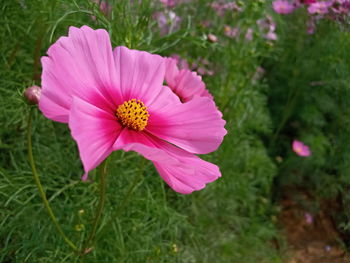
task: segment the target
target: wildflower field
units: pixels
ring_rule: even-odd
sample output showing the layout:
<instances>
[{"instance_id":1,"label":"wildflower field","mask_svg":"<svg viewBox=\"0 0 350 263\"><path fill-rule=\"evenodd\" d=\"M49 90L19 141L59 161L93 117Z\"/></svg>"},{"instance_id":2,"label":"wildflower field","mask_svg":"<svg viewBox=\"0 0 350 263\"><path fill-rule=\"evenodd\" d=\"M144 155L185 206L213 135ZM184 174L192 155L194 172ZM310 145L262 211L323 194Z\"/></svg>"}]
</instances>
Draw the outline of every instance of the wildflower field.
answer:
<instances>
[{"instance_id":1,"label":"wildflower field","mask_svg":"<svg viewBox=\"0 0 350 263\"><path fill-rule=\"evenodd\" d=\"M251 1L207 0L1 0L0 5L0 120L0 262L133 262L305 263L350 262L350 97L350 0L257 0Z\"/></svg>"}]
</instances>

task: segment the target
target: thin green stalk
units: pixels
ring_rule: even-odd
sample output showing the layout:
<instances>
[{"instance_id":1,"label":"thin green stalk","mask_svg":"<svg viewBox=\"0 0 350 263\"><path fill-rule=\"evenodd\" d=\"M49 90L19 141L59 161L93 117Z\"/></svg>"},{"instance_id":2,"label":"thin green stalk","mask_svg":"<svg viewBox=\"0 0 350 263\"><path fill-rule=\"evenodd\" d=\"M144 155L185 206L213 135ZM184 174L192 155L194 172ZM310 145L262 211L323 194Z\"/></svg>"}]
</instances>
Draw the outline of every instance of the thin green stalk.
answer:
<instances>
[{"instance_id":1,"label":"thin green stalk","mask_svg":"<svg viewBox=\"0 0 350 263\"><path fill-rule=\"evenodd\" d=\"M285 106L284 111L282 119L280 122L278 127L272 137L271 144L273 145L277 137L289 118L291 113L293 112L296 101L299 95L299 87L292 91L294 91L294 93L290 96L288 98L286 108Z\"/></svg>"},{"instance_id":2,"label":"thin green stalk","mask_svg":"<svg viewBox=\"0 0 350 263\"><path fill-rule=\"evenodd\" d=\"M117 218L127 205L131 195L134 191L143 173L145 160L146 159L142 158L140 170L139 174L134 177L134 179L129 187L125 196L118 207L116 211L109 221L105 225L105 226L109 226L115 218ZM97 238L101 237L104 232L106 228L104 228L99 234L99 235Z\"/></svg>"},{"instance_id":3,"label":"thin green stalk","mask_svg":"<svg viewBox=\"0 0 350 263\"><path fill-rule=\"evenodd\" d=\"M43 202L46 209L52 221L56 228L57 232L61 235L63 239L73 250L77 251L78 249L73 243L73 242L69 240L62 230L59 224L57 219L54 214L50 206L43 188L38 174L36 168L33 154L32 149L32 123L33 107L31 107L28 118L27 131L27 138L28 156L31 168L34 178L36 184Z\"/></svg>"},{"instance_id":4,"label":"thin green stalk","mask_svg":"<svg viewBox=\"0 0 350 263\"><path fill-rule=\"evenodd\" d=\"M107 170L107 159L99 166L98 173L100 181L100 190L99 201L94 221L92 227L92 229L85 243L81 252L83 255L87 253L88 253L89 247L90 245L94 239L98 226L99 221L100 221L105 204L106 190L107 186L106 182Z\"/></svg>"}]
</instances>

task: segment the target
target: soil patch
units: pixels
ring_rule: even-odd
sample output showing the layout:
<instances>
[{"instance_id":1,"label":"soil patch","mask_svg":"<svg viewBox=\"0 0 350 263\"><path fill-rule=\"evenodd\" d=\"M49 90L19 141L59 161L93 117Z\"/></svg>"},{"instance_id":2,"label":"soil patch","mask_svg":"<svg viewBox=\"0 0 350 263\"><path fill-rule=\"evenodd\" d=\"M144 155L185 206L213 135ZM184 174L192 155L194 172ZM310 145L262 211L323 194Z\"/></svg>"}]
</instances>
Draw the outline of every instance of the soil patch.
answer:
<instances>
[{"instance_id":1,"label":"soil patch","mask_svg":"<svg viewBox=\"0 0 350 263\"><path fill-rule=\"evenodd\" d=\"M318 207L317 212L311 212L306 209L307 205L315 201L310 198L307 194L294 190L287 190L280 202L282 209L279 217L279 221L286 235L288 244L288 259L284 263L350 263L350 255L345 252L341 245L341 239L330 216L320 204Z\"/></svg>"}]
</instances>

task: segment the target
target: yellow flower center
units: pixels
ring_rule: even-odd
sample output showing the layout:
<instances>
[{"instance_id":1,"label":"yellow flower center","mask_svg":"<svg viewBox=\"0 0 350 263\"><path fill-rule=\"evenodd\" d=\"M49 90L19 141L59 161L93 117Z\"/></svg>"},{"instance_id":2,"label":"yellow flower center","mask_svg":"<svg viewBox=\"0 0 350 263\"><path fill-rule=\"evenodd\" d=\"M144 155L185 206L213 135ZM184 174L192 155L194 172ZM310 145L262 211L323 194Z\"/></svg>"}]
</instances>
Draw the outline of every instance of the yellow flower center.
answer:
<instances>
[{"instance_id":1,"label":"yellow flower center","mask_svg":"<svg viewBox=\"0 0 350 263\"><path fill-rule=\"evenodd\" d=\"M296 152L301 153L303 152L302 148L299 146L300 147L296 147Z\"/></svg>"},{"instance_id":2,"label":"yellow flower center","mask_svg":"<svg viewBox=\"0 0 350 263\"><path fill-rule=\"evenodd\" d=\"M121 124L124 126L134 130L141 131L147 126L148 119L150 115L148 113L147 109L144 104L144 103L139 100L134 99L130 99L132 100L126 101L123 104L119 105L116 111L116 115Z\"/></svg>"}]
</instances>

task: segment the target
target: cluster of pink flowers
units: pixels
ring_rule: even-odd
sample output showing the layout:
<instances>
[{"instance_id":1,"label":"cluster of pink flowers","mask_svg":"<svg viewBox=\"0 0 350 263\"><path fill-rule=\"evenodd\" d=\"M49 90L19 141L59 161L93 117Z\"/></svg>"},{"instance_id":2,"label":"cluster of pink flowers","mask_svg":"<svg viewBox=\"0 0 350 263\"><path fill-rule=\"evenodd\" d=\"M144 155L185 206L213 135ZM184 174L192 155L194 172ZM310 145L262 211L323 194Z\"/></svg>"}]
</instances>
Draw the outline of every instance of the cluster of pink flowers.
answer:
<instances>
[{"instance_id":1,"label":"cluster of pink flowers","mask_svg":"<svg viewBox=\"0 0 350 263\"><path fill-rule=\"evenodd\" d=\"M177 5L178 3L178 1L174 0L159 0L164 6L169 7L173 7Z\"/></svg>"},{"instance_id":2,"label":"cluster of pink flowers","mask_svg":"<svg viewBox=\"0 0 350 263\"><path fill-rule=\"evenodd\" d=\"M210 5L216 12L218 16L223 16L227 13L225 12L230 12L234 11L241 12L243 11L242 7L239 6L235 1L229 2L219 1L217 1L210 4Z\"/></svg>"},{"instance_id":3,"label":"cluster of pink flowers","mask_svg":"<svg viewBox=\"0 0 350 263\"><path fill-rule=\"evenodd\" d=\"M280 14L289 14L293 12L295 7L291 2L284 0L277 0L273 2L273 8L275 11L276 12Z\"/></svg>"},{"instance_id":4,"label":"cluster of pink flowers","mask_svg":"<svg viewBox=\"0 0 350 263\"><path fill-rule=\"evenodd\" d=\"M257 22L259 29L263 36L265 38L269 40L277 40L277 35L275 31L276 29L276 24L273 20L271 16L270 17L269 15L265 17L267 18L259 19Z\"/></svg>"},{"instance_id":5,"label":"cluster of pink flowers","mask_svg":"<svg viewBox=\"0 0 350 263\"><path fill-rule=\"evenodd\" d=\"M329 0L325 1L309 0L275 0L272 4L274 11L280 14L290 14L296 9L304 5L306 6L309 13L312 14L324 14L328 13L330 7L334 6L333 5L337 6L339 5L337 4L342 5L348 0Z\"/></svg>"},{"instance_id":6,"label":"cluster of pink flowers","mask_svg":"<svg viewBox=\"0 0 350 263\"><path fill-rule=\"evenodd\" d=\"M234 38L238 39L240 32L238 27L232 27L228 25L225 25L224 28L224 33L227 37Z\"/></svg>"},{"instance_id":7,"label":"cluster of pink flowers","mask_svg":"<svg viewBox=\"0 0 350 263\"><path fill-rule=\"evenodd\" d=\"M185 194L204 188L206 184L215 180L221 176L219 168L215 165L199 158L196 154L205 154L216 150L220 145L226 133L222 116L200 76L188 69L179 69L176 60L149 53L144 51L132 50L122 46L112 49L109 34L103 29L94 30L86 26L80 28L70 27L68 36L59 38L48 50L48 56L42 57L42 85L39 108L44 115L51 120L68 124L72 136L77 143L84 170L83 180L87 180L88 172L95 168L115 150L134 151L152 161L159 174L171 188L180 193Z\"/></svg>"},{"instance_id":8,"label":"cluster of pink flowers","mask_svg":"<svg viewBox=\"0 0 350 263\"><path fill-rule=\"evenodd\" d=\"M305 7L310 17L307 23L307 32L310 34L314 33L316 24L317 21L324 18L334 20L343 21L345 17L348 17L350 13L350 0L323 0L325 1L317 0L275 0L272 4L273 8L276 13L283 14L291 14L295 10L302 7Z\"/></svg>"},{"instance_id":9,"label":"cluster of pink flowers","mask_svg":"<svg viewBox=\"0 0 350 263\"><path fill-rule=\"evenodd\" d=\"M232 27L228 25L225 25L224 28L224 33L226 36L234 39L239 40L240 36L240 35L244 34L244 38L249 41L250 41L253 39L253 35L254 31L253 28L248 28L245 32L241 29L237 27Z\"/></svg>"},{"instance_id":10,"label":"cluster of pink flowers","mask_svg":"<svg viewBox=\"0 0 350 263\"><path fill-rule=\"evenodd\" d=\"M183 69L197 71L197 73L201 75L201 76L205 75L209 75L210 76L214 75L214 71L211 68L212 65L211 64L208 60L200 57L195 61L191 63L191 65L186 61L188 60L182 59L178 54L174 54L170 56L175 60L177 65L179 69Z\"/></svg>"}]
</instances>

